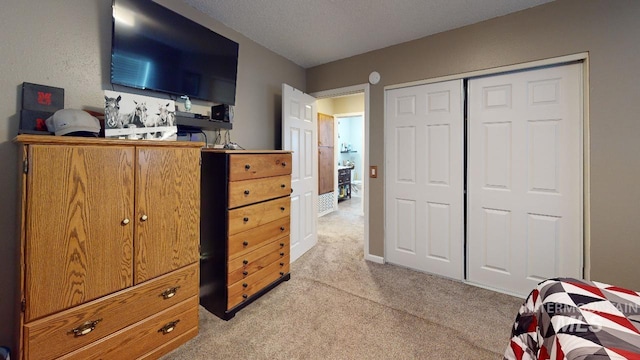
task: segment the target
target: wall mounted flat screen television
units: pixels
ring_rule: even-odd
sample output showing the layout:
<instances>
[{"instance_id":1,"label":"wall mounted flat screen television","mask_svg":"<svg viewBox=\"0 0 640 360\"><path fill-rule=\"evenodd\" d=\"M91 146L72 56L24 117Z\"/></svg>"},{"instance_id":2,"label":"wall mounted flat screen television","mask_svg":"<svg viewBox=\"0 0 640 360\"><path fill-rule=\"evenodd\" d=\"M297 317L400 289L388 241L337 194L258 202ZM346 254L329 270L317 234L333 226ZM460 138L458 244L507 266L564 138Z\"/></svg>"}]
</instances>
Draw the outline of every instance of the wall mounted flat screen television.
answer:
<instances>
[{"instance_id":1,"label":"wall mounted flat screen television","mask_svg":"<svg viewBox=\"0 0 640 360\"><path fill-rule=\"evenodd\" d=\"M235 100L238 58L238 44L227 38L150 0L113 0L113 17L111 63L111 84L160 92L223 104L235 105Z\"/></svg>"}]
</instances>

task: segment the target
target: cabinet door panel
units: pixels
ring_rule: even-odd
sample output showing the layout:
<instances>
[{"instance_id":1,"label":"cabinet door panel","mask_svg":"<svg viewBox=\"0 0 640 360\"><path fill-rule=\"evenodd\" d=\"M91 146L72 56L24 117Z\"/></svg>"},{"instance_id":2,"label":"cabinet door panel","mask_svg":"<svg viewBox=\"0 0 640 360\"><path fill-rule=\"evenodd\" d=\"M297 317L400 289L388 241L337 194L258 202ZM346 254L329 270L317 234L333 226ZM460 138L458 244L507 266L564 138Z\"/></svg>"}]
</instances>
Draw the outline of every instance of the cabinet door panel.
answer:
<instances>
[{"instance_id":1,"label":"cabinet door panel","mask_svg":"<svg viewBox=\"0 0 640 360\"><path fill-rule=\"evenodd\" d=\"M167 148L137 147L136 187L136 229L135 252L135 283L140 283L199 260L200 200L200 148Z\"/></svg>"},{"instance_id":2,"label":"cabinet door panel","mask_svg":"<svg viewBox=\"0 0 640 360\"><path fill-rule=\"evenodd\" d=\"M25 260L28 265L25 272L26 302L26 322L114 292L132 285L132 262L133 222L123 223L123 219L131 219L133 212L133 147L66 146L52 145L31 145L29 149L29 160L31 167L27 176L27 207Z\"/></svg>"}]
</instances>

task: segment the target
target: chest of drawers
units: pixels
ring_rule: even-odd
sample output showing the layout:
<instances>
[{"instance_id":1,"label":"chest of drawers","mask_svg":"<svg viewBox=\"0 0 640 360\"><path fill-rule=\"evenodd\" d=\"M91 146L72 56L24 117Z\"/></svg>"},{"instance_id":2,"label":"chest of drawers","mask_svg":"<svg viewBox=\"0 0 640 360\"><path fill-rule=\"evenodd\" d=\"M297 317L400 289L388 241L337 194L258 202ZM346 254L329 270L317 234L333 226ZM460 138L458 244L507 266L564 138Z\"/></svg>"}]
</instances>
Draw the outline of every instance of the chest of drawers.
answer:
<instances>
[{"instance_id":1,"label":"chest of drawers","mask_svg":"<svg viewBox=\"0 0 640 360\"><path fill-rule=\"evenodd\" d=\"M201 253L200 304L222 319L229 320L240 310L282 282L290 279L289 264L290 203L291 183L291 153L287 151L247 151L206 149L202 151L201 206Z\"/></svg>"}]
</instances>

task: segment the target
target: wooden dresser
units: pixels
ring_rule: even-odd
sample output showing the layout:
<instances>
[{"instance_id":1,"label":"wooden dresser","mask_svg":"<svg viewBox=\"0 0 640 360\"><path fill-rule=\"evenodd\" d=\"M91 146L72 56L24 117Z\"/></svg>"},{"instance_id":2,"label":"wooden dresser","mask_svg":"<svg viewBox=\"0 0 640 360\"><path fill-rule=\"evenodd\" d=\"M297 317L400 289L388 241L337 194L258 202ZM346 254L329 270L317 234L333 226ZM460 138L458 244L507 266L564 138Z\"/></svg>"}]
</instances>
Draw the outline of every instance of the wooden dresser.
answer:
<instances>
[{"instance_id":1,"label":"wooden dresser","mask_svg":"<svg viewBox=\"0 0 640 360\"><path fill-rule=\"evenodd\" d=\"M202 149L201 207L202 218L201 227L201 273L200 304L222 319L229 320L241 309L283 281L290 279L289 266L289 255L291 172L291 153L287 151L258 151Z\"/></svg>"},{"instance_id":2,"label":"wooden dresser","mask_svg":"<svg viewBox=\"0 0 640 360\"><path fill-rule=\"evenodd\" d=\"M158 358L198 334L200 185L200 149L203 143L139 141L29 135L20 135L15 140L21 147L21 236L20 275L22 311L20 325L20 350L16 359L115 359Z\"/></svg>"}]
</instances>

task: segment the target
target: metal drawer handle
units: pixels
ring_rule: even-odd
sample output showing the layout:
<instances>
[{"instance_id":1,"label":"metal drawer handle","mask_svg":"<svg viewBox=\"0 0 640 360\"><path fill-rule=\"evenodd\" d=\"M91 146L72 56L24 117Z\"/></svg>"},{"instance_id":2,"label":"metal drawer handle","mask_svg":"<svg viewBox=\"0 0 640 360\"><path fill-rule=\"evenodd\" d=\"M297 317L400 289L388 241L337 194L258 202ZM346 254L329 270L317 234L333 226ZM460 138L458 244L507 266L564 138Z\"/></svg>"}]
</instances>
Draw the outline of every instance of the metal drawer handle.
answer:
<instances>
[{"instance_id":1,"label":"metal drawer handle","mask_svg":"<svg viewBox=\"0 0 640 360\"><path fill-rule=\"evenodd\" d=\"M284 256L285 254L286 253L282 252L281 251L280 256Z\"/></svg>"},{"instance_id":2,"label":"metal drawer handle","mask_svg":"<svg viewBox=\"0 0 640 360\"><path fill-rule=\"evenodd\" d=\"M178 322L180 322L180 320L176 320L168 323L158 330L158 332L162 332L163 336L164 335L168 334L174 330Z\"/></svg>"},{"instance_id":3,"label":"metal drawer handle","mask_svg":"<svg viewBox=\"0 0 640 360\"><path fill-rule=\"evenodd\" d=\"M284 188L282 189L286 188L286 184L281 184L281 188Z\"/></svg>"},{"instance_id":4,"label":"metal drawer handle","mask_svg":"<svg viewBox=\"0 0 640 360\"><path fill-rule=\"evenodd\" d=\"M75 337L78 337L83 336L88 334L94 330L98 323L102 321L102 319L92 321L88 321L81 325L76 328L72 329L69 333L73 333Z\"/></svg>"},{"instance_id":5,"label":"metal drawer handle","mask_svg":"<svg viewBox=\"0 0 640 360\"><path fill-rule=\"evenodd\" d=\"M180 287L181 286L175 286L177 287L169 288L167 289L160 294L163 298L164 299L169 299L176 295L177 291Z\"/></svg>"},{"instance_id":6,"label":"metal drawer handle","mask_svg":"<svg viewBox=\"0 0 640 360\"><path fill-rule=\"evenodd\" d=\"M248 286L248 284L246 283L244 283L242 284L243 288L247 288Z\"/></svg>"},{"instance_id":7,"label":"metal drawer handle","mask_svg":"<svg viewBox=\"0 0 640 360\"><path fill-rule=\"evenodd\" d=\"M280 229L282 231L286 230L285 229L285 227L281 226Z\"/></svg>"},{"instance_id":8,"label":"metal drawer handle","mask_svg":"<svg viewBox=\"0 0 640 360\"><path fill-rule=\"evenodd\" d=\"M243 244L244 248L245 247L249 245L248 241L244 241Z\"/></svg>"},{"instance_id":9,"label":"metal drawer handle","mask_svg":"<svg viewBox=\"0 0 640 360\"><path fill-rule=\"evenodd\" d=\"M249 217L244 217L243 220L245 223L249 221Z\"/></svg>"},{"instance_id":10,"label":"metal drawer handle","mask_svg":"<svg viewBox=\"0 0 640 360\"><path fill-rule=\"evenodd\" d=\"M248 297L248 295L247 294L243 294L242 297L243 299L247 299Z\"/></svg>"},{"instance_id":11,"label":"metal drawer handle","mask_svg":"<svg viewBox=\"0 0 640 360\"><path fill-rule=\"evenodd\" d=\"M286 264L284 262L280 262L280 266L282 267Z\"/></svg>"},{"instance_id":12,"label":"metal drawer handle","mask_svg":"<svg viewBox=\"0 0 640 360\"><path fill-rule=\"evenodd\" d=\"M283 167L286 167L287 163L283 161L281 164Z\"/></svg>"},{"instance_id":13,"label":"metal drawer handle","mask_svg":"<svg viewBox=\"0 0 640 360\"><path fill-rule=\"evenodd\" d=\"M246 164L245 166L245 170L249 170L251 168L250 164Z\"/></svg>"},{"instance_id":14,"label":"metal drawer handle","mask_svg":"<svg viewBox=\"0 0 640 360\"><path fill-rule=\"evenodd\" d=\"M280 207L281 212L282 211L285 211L285 207Z\"/></svg>"},{"instance_id":15,"label":"metal drawer handle","mask_svg":"<svg viewBox=\"0 0 640 360\"><path fill-rule=\"evenodd\" d=\"M245 259L244 261L243 259L243 264L246 265L250 262L249 261Z\"/></svg>"},{"instance_id":16,"label":"metal drawer handle","mask_svg":"<svg viewBox=\"0 0 640 360\"><path fill-rule=\"evenodd\" d=\"M242 275L243 273L243 276L247 276L248 274L248 272L247 271L243 271Z\"/></svg>"},{"instance_id":17,"label":"metal drawer handle","mask_svg":"<svg viewBox=\"0 0 640 360\"><path fill-rule=\"evenodd\" d=\"M250 190L245 190L244 193L245 195L249 195L250 194Z\"/></svg>"},{"instance_id":18,"label":"metal drawer handle","mask_svg":"<svg viewBox=\"0 0 640 360\"><path fill-rule=\"evenodd\" d=\"M280 243L280 246L283 247L285 246L285 243Z\"/></svg>"}]
</instances>

